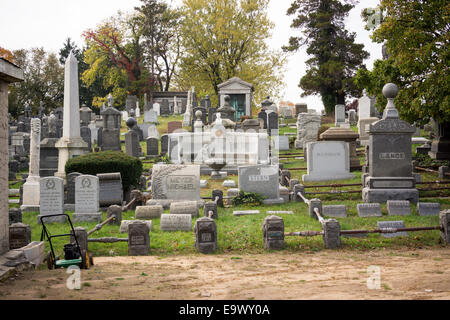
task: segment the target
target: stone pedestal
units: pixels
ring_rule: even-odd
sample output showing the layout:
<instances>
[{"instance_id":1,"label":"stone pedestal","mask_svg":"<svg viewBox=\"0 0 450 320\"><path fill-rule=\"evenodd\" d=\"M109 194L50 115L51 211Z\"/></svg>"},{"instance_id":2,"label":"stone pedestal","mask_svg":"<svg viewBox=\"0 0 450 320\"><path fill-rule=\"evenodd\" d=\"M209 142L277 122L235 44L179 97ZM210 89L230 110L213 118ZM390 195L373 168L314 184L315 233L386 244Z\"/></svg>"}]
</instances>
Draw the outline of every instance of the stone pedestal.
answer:
<instances>
[{"instance_id":1,"label":"stone pedestal","mask_svg":"<svg viewBox=\"0 0 450 320\"><path fill-rule=\"evenodd\" d=\"M40 164L39 166L40 154L40 138L41 126L40 119L36 118L31 119L31 127L30 150L29 175L26 182L23 186L23 195L22 210L28 210L39 211L40 182L39 172Z\"/></svg>"},{"instance_id":2,"label":"stone pedestal","mask_svg":"<svg viewBox=\"0 0 450 320\"><path fill-rule=\"evenodd\" d=\"M351 129L344 128L340 128L332 127L320 135L320 138L325 141L343 141L349 143L350 167L350 171L361 170L361 164L356 152L356 139L360 136Z\"/></svg>"},{"instance_id":3,"label":"stone pedestal","mask_svg":"<svg viewBox=\"0 0 450 320\"><path fill-rule=\"evenodd\" d=\"M62 137L55 145L59 152L58 159L58 170L55 174L55 176L65 179L66 174L65 173L65 165L68 160L76 156L79 156L87 153L88 144L79 136L77 137Z\"/></svg>"}]
</instances>

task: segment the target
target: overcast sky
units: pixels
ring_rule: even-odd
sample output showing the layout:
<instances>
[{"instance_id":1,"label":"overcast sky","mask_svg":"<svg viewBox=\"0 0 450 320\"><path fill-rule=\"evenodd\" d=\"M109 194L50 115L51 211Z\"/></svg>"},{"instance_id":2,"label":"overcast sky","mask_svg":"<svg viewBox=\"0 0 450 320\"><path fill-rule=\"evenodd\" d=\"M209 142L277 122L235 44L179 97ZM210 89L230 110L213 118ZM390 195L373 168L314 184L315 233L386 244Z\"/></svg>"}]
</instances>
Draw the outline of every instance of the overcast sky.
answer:
<instances>
[{"instance_id":1,"label":"overcast sky","mask_svg":"<svg viewBox=\"0 0 450 320\"><path fill-rule=\"evenodd\" d=\"M89 28L93 28L103 20L115 14L118 10L125 11L131 11L136 6L140 5L140 0L82 0L72 1L50 0L0 0L0 46L10 50L25 48L42 47L46 50L58 53L66 38L70 37L80 48L83 43L80 33ZM304 62L308 59L304 48L298 52L290 55L284 79L286 87L282 96L286 100L294 102L306 102L309 108L320 110L324 108L319 96L299 97L302 91L298 86L299 80L305 73L306 66ZM366 66L371 70L374 61L381 58L381 45L373 43L369 37L369 32L364 29L361 17L361 9L369 7L376 7L380 0L364 0L351 11L346 23L347 29L357 33L356 42L365 44L365 49L370 53L370 57L366 62ZM268 42L271 47L277 49L287 44L290 36L294 35L295 31L290 28L293 16L286 16L286 12L292 0L270 0L269 17L276 24L272 37ZM176 0L172 3L180 3L180 0Z\"/></svg>"}]
</instances>

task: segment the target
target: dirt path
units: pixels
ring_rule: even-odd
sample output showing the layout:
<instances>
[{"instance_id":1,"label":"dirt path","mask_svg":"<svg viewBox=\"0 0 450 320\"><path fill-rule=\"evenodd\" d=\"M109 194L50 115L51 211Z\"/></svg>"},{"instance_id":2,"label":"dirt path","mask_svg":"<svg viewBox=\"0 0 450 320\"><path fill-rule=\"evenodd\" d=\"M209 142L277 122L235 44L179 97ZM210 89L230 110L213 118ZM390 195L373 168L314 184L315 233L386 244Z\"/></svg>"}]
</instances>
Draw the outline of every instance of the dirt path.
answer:
<instances>
[{"instance_id":1,"label":"dirt path","mask_svg":"<svg viewBox=\"0 0 450 320\"><path fill-rule=\"evenodd\" d=\"M439 248L423 250L392 250L364 252L344 251L323 251L316 253L299 253L295 254L283 252L260 255L208 255L161 257L152 256L142 257L100 257L95 259L95 265L91 270L81 270L82 290L69 290L66 286L66 280L70 275L64 270L40 270L25 272L14 279L0 285L0 299L208 299L221 299L225 300L244 299L346 299L450 299L450 249ZM370 266L379 266L381 271L381 286L379 290L366 288L369 275L366 269Z\"/></svg>"}]
</instances>

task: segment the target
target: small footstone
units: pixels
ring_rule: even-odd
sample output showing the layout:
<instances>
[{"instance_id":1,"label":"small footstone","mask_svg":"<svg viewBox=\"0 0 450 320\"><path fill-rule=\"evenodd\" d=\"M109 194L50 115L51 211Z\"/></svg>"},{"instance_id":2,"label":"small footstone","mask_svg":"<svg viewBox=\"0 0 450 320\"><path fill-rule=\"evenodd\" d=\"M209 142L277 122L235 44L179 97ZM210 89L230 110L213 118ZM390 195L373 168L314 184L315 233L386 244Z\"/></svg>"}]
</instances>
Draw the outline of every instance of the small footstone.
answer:
<instances>
[{"instance_id":1,"label":"small footstone","mask_svg":"<svg viewBox=\"0 0 450 320\"><path fill-rule=\"evenodd\" d=\"M222 186L226 188L236 188L236 182L233 180L227 180L223 182Z\"/></svg>"},{"instance_id":2,"label":"small footstone","mask_svg":"<svg viewBox=\"0 0 450 320\"><path fill-rule=\"evenodd\" d=\"M293 211L266 211L266 214L274 215L283 214L287 214L291 215L294 214Z\"/></svg>"},{"instance_id":3,"label":"small footstone","mask_svg":"<svg viewBox=\"0 0 450 320\"><path fill-rule=\"evenodd\" d=\"M404 221L380 221L376 223L379 229L405 228L405 226ZM397 232L393 233L382 233L382 236L386 238L392 238L402 236L408 236L408 232Z\"/></svg>"},{"instance_id":4,"label":"small footstone","mask_svg":"<svg viewBox=\"0 0 450 320\"><path fill-rule=\"evenodd\" d=\"M358 216L361 217L381 217L382 215L381 211L381 207L379 203L365 203L361 204L357 204L357 208Z\"/></svg>"},{"instance_id":5,"label":"small footstone","mask_svg":"<svg viewBox=\"0 0 450 320\"><path fill-rule=\"evenodd\" d=\"M121 232L119 233L128 233L128 228L130 224L136 221L138 221L147 224L147 227L148 225L150 232L152 229L152 221L150 220L122 220L119 231Z\"/></svg>"},{"instance_id":6,"label":"small footstone","mask_svg":"<svg viewBox=\"0 0 450 320\"><path fill-rule=\"evenodd\" d=\"M418 212L420 216L439 216L440 210L440 203L423 203L419 202L418 205Z\"/></svg>"},{"instance_id":7,"label":"small footstone","mask_svg":"<svg viewBox=\"0 0 450 320\"><path fill-rule=\"evenodd\" d=\"M253 215L261 214L259 210L246 210L244 211L233 211L233 215L236 216Z\"/></svg>"},{"instance_id":8,"label":"small footstone","mask_svg":"<svg viewBox=\"0 0 450 320\"><path fill-rule=\"evenodd\" d=\"M400 216L406 215L410 215L411 211L410 204L410 202L406 200L388 200L387 202L387 206L388 214L391 215L402 215Z\"/></svg>"},{"instance_id":9,"label":"small footstone","mask_svg":"<svg viewBox=\"0 0 450 320\"><path fill-rule=\"evenodd\" d=\"M347 217L346 210L346 206L344 205L325 205L327 206L323 206L323 214L324 216L335 217L343 218Z\"/></svg>"},{"instance_id":10,"label":"small footstone","mask_svg":"<svg viewBox=\"0 0 450 320\"><path fill-rule=\"evenodd\" d=\"M207 188L208 184L207 180L200 180L200 188Z\"/></svg>"},{"instance_id":11,"label":"small footstone","mask_svg":"<svg viewBox=\"0 0 450 320\"><path fill-rule=\"evenodd\" d=\"M282 198L278 198L280 199L267 199L263 200L263 204L268 205L284 204L285 202L286 201Z\"/></svg>"}]
</instances>

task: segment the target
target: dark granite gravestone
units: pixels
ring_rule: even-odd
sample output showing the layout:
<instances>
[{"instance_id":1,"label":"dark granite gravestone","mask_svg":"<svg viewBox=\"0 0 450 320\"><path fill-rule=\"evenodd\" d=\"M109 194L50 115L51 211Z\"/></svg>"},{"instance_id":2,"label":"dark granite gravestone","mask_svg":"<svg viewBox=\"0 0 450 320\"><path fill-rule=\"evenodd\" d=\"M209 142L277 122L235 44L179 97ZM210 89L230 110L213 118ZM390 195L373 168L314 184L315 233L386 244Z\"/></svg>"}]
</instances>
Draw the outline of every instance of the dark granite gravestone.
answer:
<instances>
[{"instance_id":1,"label":"dark granite gravestone","mask_svg":"<svg viewBox=\"0 0 450 320\"><path fill-rule=\"evenodd\" d=\"M200 252L205 254L215 252L217 249L217 227L215 221L211 218L206 217L202 217L197 220L194 227L195 239L195 248Z\"/></svg>"},{"instance_id":2,"label":"dark granite gravestone","mask_svg":"<svg viewBox=\"0 0 450 320\"><path fill-rule=\"evenodd\" d=\"M161 138L161 155L166 155L168 151L168 140L169 136L167 135L162 135Z\"/></svg>"},{"instance_id":3,"label":"dark granite gravestone","mask_svg":"<svg viewBox=\"0 0 450 320\"><path fill-rule=\"evenodd\" d=\"M39 171L40 177L48 177L53 176L58 171L58 167L59 151L54 145L59 141L59 138L47 138L42 140L40 144L40 167Z\"/></svg>"},{"instance_id":4,"label":"dark granite gravestone","mask_svg":"<svg viewBox=\"0 0 450 320\"><path fill-rule=\"evenodd\" d=\"M126 110L129 114L132 109L134 111L136 109L137 105L137 97L133 95L128 95L126 99Z\"/></svg>"},{"instance_id":5,"label":"dark granite gravestone","mask_svg":"<svg viewBox=\"0 0 450 320\"><path fill-rule=\"evenodd\" d=\"M111 205L115 205L116 204L122 206L123 196L122 182L120 173L106 173L102 174L96 174L99 179L100 188L99 205L102 207L107 207Z\"/></svg>"},{"instance_id":6,"label":"dark granite gravestone","mask_svg":"<svg viewBox=\"0 0 450 320\"><path fill-rule=\"evenodd\" d=\"M277 134L278 130L279 127L278 122L278 114L275 112L270 112L267 117L268 118L267 122L267 126L268 134L271 135L279 135ZM277 130L276 132L273 132L273 130Z\"/></svg>"},{"instance_id":7,"label":"dark granite gravestone","mask_svg":"<svg viewBox=\"0 0 450 320\"><path fill-rule=\"evenodd\" d=\"M15 223L10 226L9 227L9 248L10 250L17 249L21 248L27 245L31 242L31 227L28 225L21 223Z\"/></svg>"},{"instance_id":8,"label":"dark granite gravestone","mask_svg":"<svg viewBox=\"0 0 450 320\"><path fill-rule=\"evenodd\" d=\"M81 173L74 172L67 174L67 182L66 187L67 191L66 195L66 199L65 203L68 204L75 204L75 178L81 175Z\"/></svg>"},{"instance_id":9,"label":"dark granite gravestone","mask_svg":"<svg viewBox=\"0 0 450 320\"><path fill-rule=\"evenodd\" d=\"M283 249L284 243L284 222L282 218L277 216L272 215L265 218L262 228L263 232L264 248L271 250L279 250Z\"/></svg>"},{"instance_id":10,"label":"dark granite gravestone","mask_svg":"<svg viewBox=\"0 0 450 320\"><path fill-rule=\"evenodd\" d=\"M208 115L208 123L211 124L215 122L216 118L217 108L215 108L211 107L207 109Z\"/></svg>"},{"instance_id":11,"label":"dark granite gravestone","mask_svg":"<svg viewBox=\"0 0 450 320\"><path fill-rule=\"evenodd\" d=\"M147 156L152 157L158 156L159 154L159 140L156 138L151 137L146 139L147 143Z\"/></svg>"},{"instance_id":12,"label":"dark granite gravestone","mask_svg":"<svg viewBox=\"0 0 450 320\"><path fill-rule=\"evenodd\" d=\"M88 143L88 147L89 153L92 149L91 138L91 132L90 128L86 126L82 126L81 128L80 126L80 135L83 140L87 143Z\"/></svg>"},{"instance_id":13,"label":"dark granite gravestone","mask_svg":"<svg viewBox=\"0 0 450 320\"><path fill-rule=\"evenodd\" d=\"M394 104L394 99L398 93L398 87L393 84L386 84L383 89L383 93L388 100L388 103L383 115L383 119L373 123L369 127L369 155L367 155L369 162L369 173L364 182L365 184L362 191L363 200L366 202L385 202L388 200L408 200L414 203L418 202L419 193L415 186L415 179L412 175L412 163L411 136L415 132L415 128L405 121L399 119L398 112Z\"/></svg>"},{"instance_id":14,"label":"dark granite gravestone","mask_svg":"<svg viewBox=\"0 0 450 320\"><path fill-rule=\"evenodd\" d=\"M262 119L264 122L264 128L262 129L267 129L267 114L265 110L262 110L262 111L258 113L258 118Z\"/></svg>"},{"instance_id":15,"label":"dark granite gravestone","mask_svg":"<svg viewBox=\"0 0 450 320\"><path fill-rule=\"evenodd\" d=\"M22 223L22 213L20 209L18 208L12 208L10 209L9 210L9 225L11 225L15 223Z\"/></svg>"},{"instance_id":16,"label":"dark granite gravestone","mask_svg":"<svg viewBox=\"0 0 450 320\"><path fill-rule=\"evenodd\" d=\"M166 116L170 114L170 110L169 101L168 99L163 99L160 105L160 115L162 116Z\"/></svg>"},{"instance_id":17,"label":"dark granite gravestone","mask_svg":"<svg viewBox=\"0 0 450 320\"><path fill-rule=\"evenodd\" d=\"M210 97L208 95L203 99L202 99L200 103L200 107L207 109L211 107L212 104L211 103Z\"/></svg>"},{"instance_id":18,"label":"dark granite gravestone","mask_svg":"<svg viewBox=\"0 0 450 320\"><path fill-rule=\"evenodd\" d=\"M133 157L139 157L140 155L139 139L138 134L133 130L131 130L125 134L125 144L126 154Z\"/></svg>"},{"instance_id":19,"label":"dark granite gravestone","mask_svg":"<svg viewBox=\"0 0 450 320\"><path fill-rule=\"evenodd\" d=\"M150 231L148 225L145 223L136 221L128 225L128 255L131 256L148 255L150 251L150 237L149 233Z\"/></svg>"}]
</instances>

